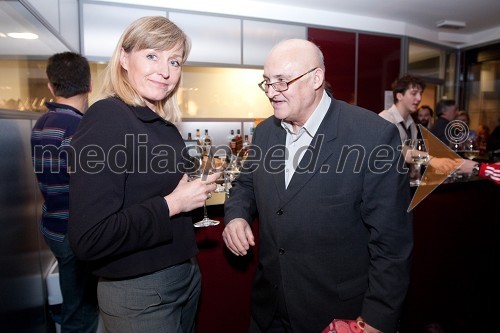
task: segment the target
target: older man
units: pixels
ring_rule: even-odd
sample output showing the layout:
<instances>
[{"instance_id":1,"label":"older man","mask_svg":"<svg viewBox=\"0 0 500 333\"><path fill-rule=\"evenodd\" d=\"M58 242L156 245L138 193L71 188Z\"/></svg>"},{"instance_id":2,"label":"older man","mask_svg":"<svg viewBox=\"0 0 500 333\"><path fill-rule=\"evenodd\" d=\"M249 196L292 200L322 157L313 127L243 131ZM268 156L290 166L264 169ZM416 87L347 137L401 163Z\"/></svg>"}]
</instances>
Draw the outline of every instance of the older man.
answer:
<instances>
[{"instance_id":1,"label":"older man","mask_svg":"<svg viewBox=\"0 0 500 333\"><path fill-rule=\"evenodd\" d=\"M255 242L250 223L257 214L259 219L259 263L252 294L252 319L249 332L321 332L333 318L364 319L366 333L396 331L401 308L409 282L410 258L413 244L411 218L407 211L410 195L407 175L397 168L403 164L398 150L401 140L396 127L370 111L336 100L325 92L325 68L322 54L317 46L307 40L293 39L281 42L272 49L265 62L263 80L259 85L269 99L275 114L258 125L254 133L252 146L239 178L235 181L225 205L225 226L223 238L228 248L236 255L246 255Z\"/></svg>"},{"instance_id":2,"label":"older man","mask_svg":"<svg viewBox=\"0 0 500 333\"><path fill-rule=\"evenodd\" d=\"M457 114L457 106L455 100L446 100L444 99L439 101L436 107L436 114L437 118L431 130L431 134L432 133L444 143L448 146L450 143L450 133L447 133L447 128L449 123L454 120Z\"/></svg>"}]
</instances>

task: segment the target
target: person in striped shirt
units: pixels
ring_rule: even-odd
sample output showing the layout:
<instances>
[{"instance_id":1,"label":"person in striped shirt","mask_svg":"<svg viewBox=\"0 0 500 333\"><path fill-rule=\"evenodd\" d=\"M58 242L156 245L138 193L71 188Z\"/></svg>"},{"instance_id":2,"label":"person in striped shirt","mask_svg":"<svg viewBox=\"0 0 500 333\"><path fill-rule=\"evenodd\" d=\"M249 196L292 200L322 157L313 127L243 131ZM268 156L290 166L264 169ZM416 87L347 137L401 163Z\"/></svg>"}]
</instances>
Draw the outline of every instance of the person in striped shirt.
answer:
<instances>
[{"instance_id":1,"label":"person in striped shirt","mask_svg":"<svg viewBox=\"0 0 500 333\"><path fill-rule=\"evenodd\" d=\"M38 119L32 131L31 140L33 164L39 187L44 199L40 223L40 229L47 244L58 262L59 280L63 301L60 322L62 332L73 332L90 333L96 332L98 323L98 312L96 291L97 281L96 277L91 274L86 263L78 260L71 249L66 235L69 215L69 182L70 174L68 168L70 142L84 113L88 106L88 96L91 90L91 77L89 64L86 58L77 53L69 52L63 52L51 56L48 60L46 71L48 79L48 88L55 99L45 104L49 110Z\"/></svg>"},{"instance_id":2,"label":"person in striped shirt","mask_svg":"<svg viewBox=\"0 0 500 333\"><path fill-rule=\"evenodd\" d=\"M500 185L500 163L479 163L475 161L471 160L465 160L464 162L457 171L458 173L463 174L478 176L485 179L488 179L494 182L495 184Z\"/></svg>"}]
</instances>

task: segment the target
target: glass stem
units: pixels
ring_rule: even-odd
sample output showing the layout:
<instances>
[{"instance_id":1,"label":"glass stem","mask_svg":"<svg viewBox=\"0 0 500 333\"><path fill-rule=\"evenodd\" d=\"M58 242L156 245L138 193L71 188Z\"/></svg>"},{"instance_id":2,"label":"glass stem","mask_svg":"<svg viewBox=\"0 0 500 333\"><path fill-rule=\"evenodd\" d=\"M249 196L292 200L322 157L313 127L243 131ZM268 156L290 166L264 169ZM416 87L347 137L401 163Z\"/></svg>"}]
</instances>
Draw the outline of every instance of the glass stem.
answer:
<instances>
[{"instance_id":1,"label":"glass stem","mask_svg":"<svg viewBox=\"0 0 500 333\"><path fill-rule=\"evenodd\" d=\"M208 218L207 210L206 203L206 201L203 207L204 209L204 219Z\"/></svg>"}]
</instances>

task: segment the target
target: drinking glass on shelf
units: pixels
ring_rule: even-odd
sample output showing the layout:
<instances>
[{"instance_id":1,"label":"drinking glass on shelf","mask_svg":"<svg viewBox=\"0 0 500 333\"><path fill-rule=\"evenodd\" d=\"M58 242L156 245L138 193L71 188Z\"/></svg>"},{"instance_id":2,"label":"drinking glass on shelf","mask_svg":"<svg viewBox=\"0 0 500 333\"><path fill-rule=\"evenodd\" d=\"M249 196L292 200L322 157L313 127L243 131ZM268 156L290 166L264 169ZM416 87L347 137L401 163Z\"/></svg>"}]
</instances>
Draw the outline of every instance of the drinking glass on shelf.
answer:
<instances>
[{"instance_id":1,"label":"drinking glass on shelf","mask_svg":"<svg viewBox=\"0 0 500 333\"><path fill-rule=\"evenodd\" d=\"M429 157L424 139L416 139L411 141L409 145L411 161L415 165L416 169L416 179L410 184L419 186L422 183L421 178L421 166L427 164L429 160Z\"/></svg>"},{"instance_id":2,"label":"drinking glass on shelf","mask_svg":"<svg viewBox=\"0 0 500 333\"><path fill-rule=\"evenodd\" d=\"M188 174L190 182L198 179L204 179L207 175L212 174L215 170L211 164L213 163L211 158L204 159L202 154L190 155L190 159L192 164L192 169ZM208 216L206 204L206 199L202 209L204 214L203 219L194 223L194 227L201 227L214 226L219 224L220 222L216 220L210 219Z\"/></svg>"}]
</instances>

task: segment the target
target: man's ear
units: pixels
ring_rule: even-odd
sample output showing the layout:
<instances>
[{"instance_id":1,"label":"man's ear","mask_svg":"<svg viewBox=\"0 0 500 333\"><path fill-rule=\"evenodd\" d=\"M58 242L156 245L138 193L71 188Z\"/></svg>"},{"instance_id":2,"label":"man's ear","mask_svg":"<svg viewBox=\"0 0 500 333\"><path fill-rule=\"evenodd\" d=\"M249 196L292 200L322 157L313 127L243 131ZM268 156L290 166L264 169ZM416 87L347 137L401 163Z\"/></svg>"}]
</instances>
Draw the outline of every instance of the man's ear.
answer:
<instances>
[{"instance_id":1,"label":"man's ear","mask_svg":"<svg viewBox=\"0 0 500 333\"><path fill-rule=\"evenodd\" d=\"M396 99L399 101L403 99L404 95L403 93L398 92L396 95Z\"/></svg>"},{"instance_id":2,"label":"man's ear","mask_svg":"<svg viewBox=\"0 0 500 333\"><path fill-rule=\"evenodd\" d=\"M324 71L320 68L317 68L314 72L314 87L315 89L319 89L323 84L325 79L324 75Z\"/></svg>"},{"instance_id":3,"label":"man's ear","mask_svg":"<svg viewBox=\"0 0 500 333\"><path fill-rule=\"evenodd\" d=\"M53 97L56 97L54 89L51 83L49 82L48 81L47 86L50 92Z\"/></svg>"}]
</instances>

